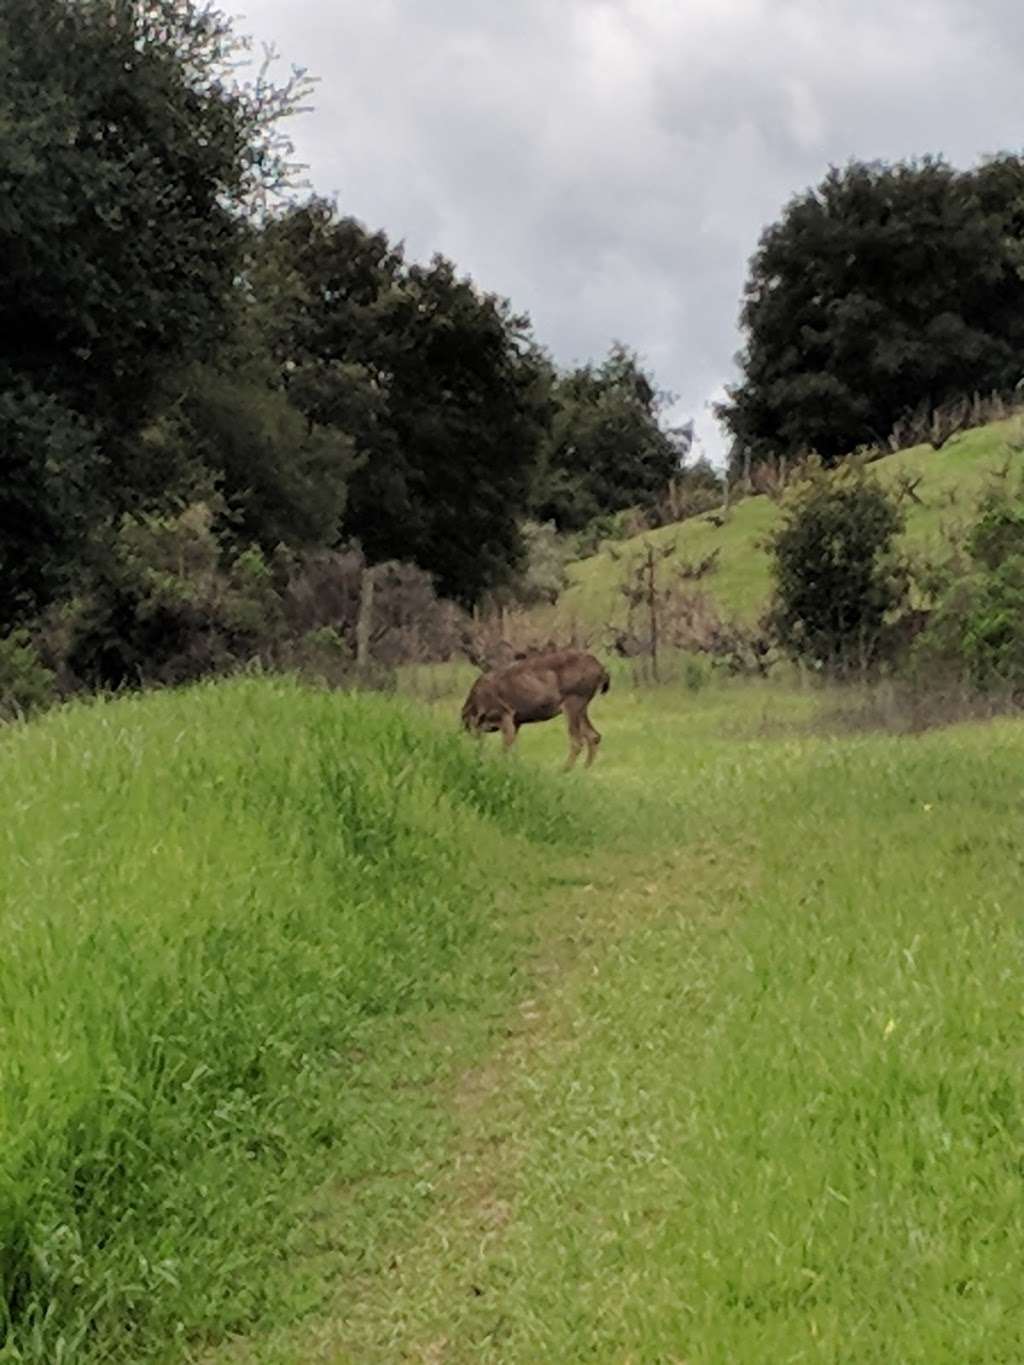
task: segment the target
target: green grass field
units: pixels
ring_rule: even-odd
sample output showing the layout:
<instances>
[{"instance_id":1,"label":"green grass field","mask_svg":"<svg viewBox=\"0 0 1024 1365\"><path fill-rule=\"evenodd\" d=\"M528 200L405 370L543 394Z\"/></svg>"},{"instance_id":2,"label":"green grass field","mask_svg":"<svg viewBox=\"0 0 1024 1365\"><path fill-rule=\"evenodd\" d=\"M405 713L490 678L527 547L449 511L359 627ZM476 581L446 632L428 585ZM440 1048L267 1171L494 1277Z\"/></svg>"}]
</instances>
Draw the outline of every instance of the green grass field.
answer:
<instances>
[{"instance_id":1,"label":"green grass field","mask_svg":"<svg viewBox=\"0 0 1024 1365\"><path fill-rule=\"evenodd\" d=\"M485 1043L489 1019L513 989L531 919L502 910L510 878L528 886L536 849L585 837L562 788L510 765L484 764L422 714L380 697L330 697L280 682L254 681L74 708L0 733L0 1214L0 1359L46 1362L175 1358L193 1341L289 1316L320 1300L312 1194L327 1176L352 1186L344 1244L335 1244L332 1265L372 1266L377 1244L422 1211L424 1192L394 1179L442 1144L451 1124L430 1083Z\"/></svg>"},{"instance_id":2,"label":"green grass field","mask_svg":"<svg viewBox=\"0 0 1024 1365\"><path fill-rule=\"evenodd\" d=\"M965 521L989 471L1001 467L1009 457L1017 467L1023 458L1019 449L1009 450L1008 441L1021 435L1019 418L963 433L938 452L923 446L880 459L873 467L884 484L904 474L922 477L916 492L924 505L908 502L905 545L923 551L939 545L943 525ZM747 498L737 503L726 526L716 528L702 517L654 531L646 538L657 545L676 544L678 559L696 563L716 549L720 551L717 569L701 583L725 613L749 619L758 615L770 592L768 559L761 542L778 517L777 506L764 496ZM544 624L563 627L574 619L584 626L600 626L624 617L619 587L626 563L643 538L613 546L614 559L608 551L570 566L570 586Z\"/></svg>"},{"instance_id":3,"label":"green grass field","mask_svg":"<svg viewBox=\"0 0 1024 1365\"><path fill-rule=\"evenodd\" d=\"M0 736L4 813L0 1207L5 1290L13 1312L0 1360L260 1362L854 1362L1002 1363L1024 1360L1024 1029L1021 817L1024 726L1007 720L915 736L830 734L818 692L744 683L638 692L622 685L592 708L606 741L593 771L556 776L566 741L558 724L526 730L511 762L451 735L451 702L433 719L410 704L305 693L284 683L249 682L67 711Z\"/></svg>"}]
</instances>

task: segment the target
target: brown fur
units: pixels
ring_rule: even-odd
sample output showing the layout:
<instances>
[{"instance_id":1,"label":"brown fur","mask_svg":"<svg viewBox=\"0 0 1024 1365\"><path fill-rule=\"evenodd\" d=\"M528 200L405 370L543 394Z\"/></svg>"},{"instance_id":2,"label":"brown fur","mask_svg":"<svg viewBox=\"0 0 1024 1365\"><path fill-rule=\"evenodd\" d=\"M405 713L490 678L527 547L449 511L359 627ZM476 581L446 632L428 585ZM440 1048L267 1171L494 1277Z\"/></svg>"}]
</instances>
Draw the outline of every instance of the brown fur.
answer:
<instances>
[{"instance_id":1,"label":"brown fur","mask_svg":"<svg viewBox=\"0 0 1024 1365\"><path fill-rule=\"evenodd\" d=\"M589 720L587 709L594 695L609 691L609 675L599 661L590 654L573 650L562 650L529 657L508 667L482 675L473 685L462 710L462 725L473 734L501 731L506 750L514 744L521 725L550 720L561 712L566 715L571 749L565 766L571 769L584 745L587 749L586 767L593 762L602 737Z\"/></svg>"}]
</instances>

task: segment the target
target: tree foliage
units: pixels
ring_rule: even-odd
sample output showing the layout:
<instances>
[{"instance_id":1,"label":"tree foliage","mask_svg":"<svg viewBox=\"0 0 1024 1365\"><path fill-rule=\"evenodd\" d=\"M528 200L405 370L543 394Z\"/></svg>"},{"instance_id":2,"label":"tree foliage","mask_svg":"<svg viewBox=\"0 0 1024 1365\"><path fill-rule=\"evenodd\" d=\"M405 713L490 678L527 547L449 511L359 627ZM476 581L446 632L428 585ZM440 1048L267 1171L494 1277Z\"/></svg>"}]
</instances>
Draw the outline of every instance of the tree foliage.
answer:
<instances>
[{"instance_id":1,"label":"tree foliage","mask_svg":"<svg viewBox=\"0 0 1024 1365\"><path fill-rule=\"evenodd\" d=\"M595 518L656 501L679 468L682 452L679 444L659 420L668 395L660 394L634 352L616 343L601 366L584 365L557 377L553 391L555 410L550 436L546 440L534 488L534 509L539 520L553 522L562 530L579 530Z\"/></svg>"},{"instance_id":2,"label":"tree foliage","mask_svg":"<svg viewBox=\"0 0 1024 1365\"><path fill-rule=\"evenodd\" d=\"M211 354L221 342L247 231L242 213L256 192L282 177L284 149L274 130L301 92L301 84L240 86L231 78L238 45L221 15L183 0L9 0L0 12L0 388L4 395L0 535L5 545L3 613L18 616L39 607L59 585L82 522L137 504L146 494L136 435L157 404L159 386L168 369Z\"/></svg>"},{"instance_id":3,"label":"tree foliage","mask_svg":"<svg viewBox=\"0 0 1024 1365\"><path fill-rule=\"evenodd\" d=\"M851 463L832 473L819 467L793 489L784 504L781 522L768 540L775 585L771 622L780 643L789 655L839 674L875 662L882 649L886 619L905 603L908 582L906 572L893 558L894 539L903 527L903 513L895 497L870 477L860 465Z\"/></svg>"},{"instance_id":4,"label":"tree foliage","mask_svg":"<svg viewBox=\"0 0 1024 1365\"><path fill-rule=\"evenodd\" d=\"M55 397L41 392L22 379L0 388L0 623L7 625L30 618L43 605L69 589L88 542L92 520L104 504L100 492L106 471L94 427Z\"/></svg>"},{"instance_id":5,"label":"tree foliage","mask_svg":"<svg viewBox=\"0 0 1024 1365\"><path fill-rule=\"evenodd\" d=\"M238 46L222 16L184 0L7 0L0 21L0 256L6 281L0 300L0 374L16 375L114 430L122 430L146 409L155 380L169 363L208 352L218 338L245 234L240 210L256 190L282 174L272 127L290 107L290 91L232 86L227 76Z\"/></svg>"},{"instance_id":6,"label":"tree foliage","mask_svg":"<svg viewBox=\"0 0 1024 1365\"><path fill-rule=\"evenodd\" d=\"M29 631L22 628L0 638L0 720L9 720L27 716L50 705L55 699L55 674L44 665Z\"/></svg>"},{"instance_id":7,"label":"tree foliage","mask_svg":"<svg viewBox=\"0 0 1024 1365\"><path fill-rule=\"evenodd\" d=\"M561 526L654 498L678 463L678 450L658 422L664 400L627 348L615 347L605 363L557 378L523 315L436 255L428 264L409 263L400 247L315 196L304 203L272 201L292 173L282 122L307 92L302 72L280 85L239 75L247 45L219 12L193 0L7 0L0 13L0 631L30 626L30 637L11 634L5 676L23 678L36 645L62 688L179 681L255 659L279 663L307 649L348 666L351 607L367 564L383 564L390 610L434 621L427 633L444 648L460 612L436 592L467 605L502 594L549 599L562 581L565 549L556 528L535 518L538 497L557 506Z\"/></svg>"},{"instance_id":8,"label":"tree foliage","mask_svg":"<svg viewBox=\"0 0 1024 1365\"><path fill-rule=\"evenodd\" d=\"M224 365L195 366L183 376L170 427L182 463L188 454L197 460L206 480L221 493L225 508L224 529L235 546L257 543L268 553L281 543L295 548L336 544L341 536L349 478L356 461L353 438L343 429L308 422L281 389L268 384L265 365L231 371Z\"/></svg>"},{"instance_id":9,"label":"tree foliage","mask_svg":"<svg viewBox=\"0 0 1024 1365\"><path fill-rule=\"evenodd\" d=\"M274 638L278 605L267 564L254 548L226 560L214 529L213 509L197 503L175 516L124 516L77 599L69 622L66 655L62 661L80 682L91 687L111 687L149 682L180 683L225 670L231 665L257 657L262 643Z\"/></svg>"},{"instance_id":10,"label":"tree foliage","mask_svg":"<svg viewBox=\"0 0 1024 1365\"><path fill-rule=\"evenodd\" d=\"M934 158L895 166L856 163L831 171L817 188L793 199L778 223L766 229L752 262L741 314L746 343L740 358L742 379L719 410L732 435L736 452L755 460L815 450L829 463L866 443L881 444L904 413L923 404L931 408L977 390L1005 390L1019 381L1024 365L1024 159L1006 155L963 173Z\"/></svg>"},{"instance_id":11,"label":"tree foliage","mask_svg":"<svg viewBox=\"0 0 1024 1365\"><path fill-rule=\"evenodd\" d=\"M938 566L931 586L937 599L926 629L915 645L915 664L930 674L952 671L977 692L988 693L1009 690L1018 694L1024 685L1024 486L1019 480L996 480L982 493L975 520L966 531L961 552L954 554L946 564Z\"/></svg>"},{"instance_id":12,"label":"tree foliage","mask_svg":"<svg viewBox=\"0 0 1024 1365\"><path fill-rule=\"evenodd\" d=\"M271 348L282 369L290 399L310 423L350 433L356 456L348 487L347 533L357 536L372 561L407 557L436 575L441 591L469 602L508 576L522 558L519 523L527 510L531 477L548 416L547 369L523 318L503 300L481 292L440 255L427 266L405 263L402 251L351 219L337 218L331 204L314 199L267 225L258 269L261 280L275 280L278 296L268 323Z\"/></svg>"}]
</instances>

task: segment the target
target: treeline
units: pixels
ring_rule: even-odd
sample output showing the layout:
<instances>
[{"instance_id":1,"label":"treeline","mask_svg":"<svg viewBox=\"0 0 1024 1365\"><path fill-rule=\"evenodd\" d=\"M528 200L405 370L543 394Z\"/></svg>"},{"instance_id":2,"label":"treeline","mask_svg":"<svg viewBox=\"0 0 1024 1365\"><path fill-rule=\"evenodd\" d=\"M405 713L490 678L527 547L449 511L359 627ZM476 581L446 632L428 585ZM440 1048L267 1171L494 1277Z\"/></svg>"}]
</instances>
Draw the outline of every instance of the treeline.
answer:
<instances>
[{"instance_id":1,"label":"treeline","mask_svg":"<svg viewBox=\"0 0 1024 1365\"><path fill-rule=\"evenodd\" d=\"M304 76L239 84L233 75L245 46L220 15L181 0L9 0L0 12L0 515L0 628L17 631L19 669L35 647L66 689L190 677L246 655L301 652L302 638L333 625L345 638L354 628L353 611L339 612L353 562L413 564L441 596L468 607L499 592L531 591L529 551L549 534L570 534L632 507L655 503L679 472L687 435L664 427L665 399L633 351L617 344L603 362L560 372L511 303L479 288L444 257L410 263L399 246L323 201L275 198L294 178L285 123L310 93ZM705 466L694 480L715 482Z\"/></svg>"},{"instance_id":2,"label":"treeline","mask_svg":"<svg viewBox=\"0 0 1024 1365\"><path fill-rule=\"evenodd\" d=\"M414 614L439 652L458 646L457 611L483 604L553 600L563 583L566 558L596 549L601 540L704 511L722 499L721 477L705 462L686 464L693 429L667 427L669 399L629 346L615 345L602 361L560 371L512 303L480 288L444 257L413 263L398 245L319 198L286 197L296 178L286 126L310 94L306 77L237 79L246 46L221 15L183 0L6 0L0 12L0 691L10 698L198 676L255 657L275 665L341 668L354 657L360 605L353 584L368 566L391 564L377 609L407 634ZM742 376L719 411L732 437L732 475L813 453L830 463L859 448L909 443L919 431L952 430L974 394L1010 395L1024 373L1024 160L1004 155L964 173L933 159L894 167L853 164L795 200L761 239L744 298Z\"/></svg>"},{"instance_id":3,"label":"treeline","mask_svg":"<svg viewBox=\"0 0 1024 1365\"><path fill-rule=\"evenodd\" d=\"M718 411L732 437L734 475L762 463L814 453L830 464L862 447L885 449L911 444L930 433L934 414L955 405L963 422L975 395L1011 396L1024 376L1024 158L1003 154L965 172L934 158L894 165L854 163L831 171L817 188L793 198L779 221L766 229L752 260L740 315L746 345L737 358L742 376Z\"/></svg>"}]
</instances>

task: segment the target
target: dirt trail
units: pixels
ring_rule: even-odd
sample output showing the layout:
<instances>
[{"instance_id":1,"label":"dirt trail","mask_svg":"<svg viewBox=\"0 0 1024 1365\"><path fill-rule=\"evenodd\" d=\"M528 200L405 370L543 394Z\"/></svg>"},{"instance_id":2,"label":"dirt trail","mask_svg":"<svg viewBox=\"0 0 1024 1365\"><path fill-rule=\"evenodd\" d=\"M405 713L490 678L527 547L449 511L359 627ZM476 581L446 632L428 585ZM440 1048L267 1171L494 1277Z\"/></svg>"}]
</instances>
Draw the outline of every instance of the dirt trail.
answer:
<instances>
[{"instance_id":1,"label":"dirt trail","mask_svg":"<svg viewBox=\"0 0 1024 1365\"><path fill-rule=\"evenodd\" d=\"M501 1318L481 1286L517 1216L520 1162L533 1137L529 1098L539 1075L549 1076L563 1068L587 1023L580 1016L579 998L617 941L663 911L668 887L678 908L680 886L702 886L725 875L713 850L692 849L636 859L610 856L568 873L550 888L542 941L537 945L531 967L532 988L503 1022L500 1043L483 1063L459 1075L444 1098L457 1117L458 1137L435 1192L435 1210L409 1246L396 1247L385 1272L339 1283L334 1300L316 1320L272 1341L240 1342L206 1359L232 1365L411 1361L429 1365L451 1365L483 1359Z\"/></svg>"}]
</instances>

